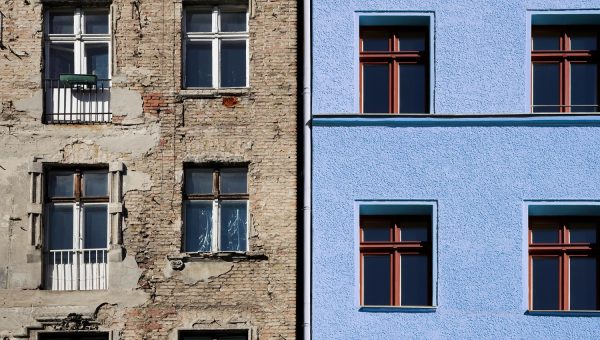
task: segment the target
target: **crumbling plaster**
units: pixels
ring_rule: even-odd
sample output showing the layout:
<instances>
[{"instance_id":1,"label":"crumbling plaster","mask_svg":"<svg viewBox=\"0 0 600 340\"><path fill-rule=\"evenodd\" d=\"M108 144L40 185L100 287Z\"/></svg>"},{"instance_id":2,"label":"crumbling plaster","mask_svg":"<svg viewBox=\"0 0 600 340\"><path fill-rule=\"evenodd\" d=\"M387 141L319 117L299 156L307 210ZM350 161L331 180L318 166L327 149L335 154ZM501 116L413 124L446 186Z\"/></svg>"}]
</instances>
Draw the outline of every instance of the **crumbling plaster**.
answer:
<instances>
[{"instance_id":1,"label":"crumbling plaster","mask_svg":"<svg viewBox=\"0 0 600 340\"><path fill-rule=\"evenodd\" d=\"M38 1L19 4L12 0L0 6L5 16L5 44L22 57L0 47L0 102L0 166L9 161L10 169L0 171L0 190L9 193L0 196L0 231L16 230L9 243L5 232L0 237L0 312L0 338L21 336L27 327L38 327L37 318L62 319L72 312L90 316L98 309L105 311L95 319L118 339L171 339L179 329L235 328L254 329L265 339L294 338L296 333L296 179L297 15L295 1L255 1L250 22L250 88L225 93L217 90L209 96L188 97L181 88L181 2L167 3L155 0L139 1L113 0L110 5L113 16L113 87L111 91L112 124L97 125L44 125L41 121L42 100L40 88L43 59L43 7ZM34 159L43 163L80 164L108 164L118 160L124 164L123 181L124 210L123 235L124 261L110 262L110 281L108 291L54 292L40 290L41 270L39 250L30 248L26 209L29 189L27 166ZM184 269L166 276L163 272L169 256L180 256L182 175L184 162L248 163L251 224L249 246L261 256L236 259L211 259L186 264ZM2 268L6 263L9 270L2 287ZM16 250L4 251L9 244Z\"/></svg>"}]
</instances>

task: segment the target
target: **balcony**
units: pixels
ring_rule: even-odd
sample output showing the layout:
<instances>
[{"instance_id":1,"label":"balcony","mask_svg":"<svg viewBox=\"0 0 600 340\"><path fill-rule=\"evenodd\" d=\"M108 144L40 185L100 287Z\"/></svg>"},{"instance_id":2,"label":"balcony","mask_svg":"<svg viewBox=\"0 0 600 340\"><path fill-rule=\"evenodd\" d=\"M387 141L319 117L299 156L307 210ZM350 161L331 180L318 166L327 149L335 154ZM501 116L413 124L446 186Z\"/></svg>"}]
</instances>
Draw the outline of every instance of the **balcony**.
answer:
<instances>
[{"instance_id":1,"label":"balcony","mask_svg":"<svg viewBox=\"0 0 600 340\"><path fill-rule=\"evenodd\" d=\"M45 288L49 290L67 291L78 290L100 290L107 289L108 273L107 249L86 249L76 250L70 249L68 250L50 250L45 253Z\"/></svg>"},{"instance_id":2,"label":"balcony","mask_svg":"<svg viewBox=\"0 0 600 340\"><path fill-rule=\"evenodd\" d=\"M110 108L110 79L97 79L95 75L73 74L61 74L59 79L44 79L44 110L43 119L46 124L93 124L110 123L112 115Z\"/></svg>"}]
</instances>

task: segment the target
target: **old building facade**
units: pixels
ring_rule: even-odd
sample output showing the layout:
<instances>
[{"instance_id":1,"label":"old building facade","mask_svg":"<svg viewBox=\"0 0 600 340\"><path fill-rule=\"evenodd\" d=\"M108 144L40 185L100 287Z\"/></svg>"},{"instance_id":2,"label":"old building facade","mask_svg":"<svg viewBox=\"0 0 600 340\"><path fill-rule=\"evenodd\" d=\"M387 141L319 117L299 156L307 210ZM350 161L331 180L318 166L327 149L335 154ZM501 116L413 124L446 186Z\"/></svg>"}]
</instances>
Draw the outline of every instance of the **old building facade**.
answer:
<instances>
[{"instance_id":1,"label":"old building facade","mask_svg":"<svg viewBox=\"0 0 600 340\"><path fill-rule=\"evenodd\" d=\"M1 3L0 98L0 270L0 339L292 339L297 337L297 113L297 1L173 1L159 0L111 1L33 1Z\"/></svg>"},{"instance_id":2,"label":"old building facade","mask_svg":"<svg viewBox=\"0 0 600 340\"><path fill-rule=\"evenodd\" d=\"M597 0L370 0L313 0L312 35L312 278L312 338L317 339L592 339L600 338L598 260L600 200L600 119L598 52L600 19Z\"/></svg>"}]
</instances>

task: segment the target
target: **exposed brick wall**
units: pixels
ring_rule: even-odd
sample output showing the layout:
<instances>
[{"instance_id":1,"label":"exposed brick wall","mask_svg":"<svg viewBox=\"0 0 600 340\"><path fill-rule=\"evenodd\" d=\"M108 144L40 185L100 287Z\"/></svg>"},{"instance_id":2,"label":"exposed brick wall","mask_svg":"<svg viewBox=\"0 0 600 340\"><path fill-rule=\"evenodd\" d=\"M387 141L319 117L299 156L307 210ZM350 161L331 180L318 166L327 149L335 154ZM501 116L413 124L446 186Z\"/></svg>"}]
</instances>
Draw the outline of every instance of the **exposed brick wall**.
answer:
<instances>
[{"instance_id":1,"label":"exposed brick wall","mask_svg":"<svg viewBox=\"0 0 600 340\"><path fill-rule=\"evenodd\" d=\"M0 50L0 101L0 141L5 147L0 153L0 164L14 163L0 179L0 187L5 193L0 205L0 219L19 218L16 240L26 245L28 236L26 207L28 184L24 164L37 156L43 161L67 163L105 163L119 159L126 165L124 202L126 211L122 239L128 257L134 257L141 275L133 281L134 292L144 292L148 298L142 303L133 303L127 293L117 292L105 301L110 303L110 317L102 318L100 327L123 339L173 339L178 329L248 328L261 339L293 339L297 337L297 157L298 95L297 26L297 1L256 0L250 23L250 89L236 94L217 95L200 91L191 95L181 91L181 1L151 0L113 0L113 87L132 91L141 97L141 120L127 124L127 116L115 115L112 124L95 126L71 126L43 125L34 109L17 109L19 102L41 93L43 5L36 1L7 1L0 5L0 10L5 14L4 45ZM165 274L170 265L168 258L181 256L181 211L183 166L185 162L247 163L250 200L249 255L239 258L210 257L186 264L183 270ZM41 298L33 306L34 314L64 315L69 311L80 312L91 300L79 293L80 299L36 291ZM10 271L16 271L18 262L26 263L26 250L15 250L11 255ZM232 267L205 278L202 269L215 264ZM31 294L16 283L7 284L6 294ZM0 303L0 315L13 312L20 304ZM194 277L197 270L204 279L187 284L183 274ZM131 183L141 174L148 175L144 185ZM31 325L31 316L23 316L21 330ZM8 237L0 236L0 249L11 242ZM17 331L0 329L0 335L15 336ZM21 183L11 187L3 185L3 178ZM145 136L156 136L156 143L144 144ZM97 304L88 307L93 316ZM0 251L0 261L6 260Z\"/></svg>"}]
</instances>

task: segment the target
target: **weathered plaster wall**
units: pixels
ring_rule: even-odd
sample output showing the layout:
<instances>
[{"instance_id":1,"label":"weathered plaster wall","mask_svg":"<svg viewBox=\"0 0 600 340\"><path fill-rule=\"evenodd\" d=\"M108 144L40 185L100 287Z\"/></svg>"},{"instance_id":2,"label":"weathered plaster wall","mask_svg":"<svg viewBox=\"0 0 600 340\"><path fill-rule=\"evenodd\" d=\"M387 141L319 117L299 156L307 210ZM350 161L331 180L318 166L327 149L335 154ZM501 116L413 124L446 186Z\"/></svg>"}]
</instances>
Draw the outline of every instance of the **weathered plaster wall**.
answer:
<instances>
[{"instance_id":1,"label":"weathered plaster wall","mask_svg":"<svg viewBox=\"0 0 600 340\"><path fill-rule=\"evenodd\" d=\"M414 338L443 339L592 339L600 337L600 328L597 317L541 316L525 315L528 305L528 276L526 226L523 204L527 200L586 200L600 202L600 137L599 120L589 126L531 126L521 123L505 126L497 119L494 123L482 125L455 121L450 125L434 123L429 126L399 123L403 118L391 119L383 125L339 124L317 119L314 136L313 204L314 208L313 249L313 338L318 339L410 339ZM430 313L412 313L407 311L359 312L358 230L355 207L356 200L437 200L438 309Z\"/></svg>"},{"instance_id":2,"label":"weathered plaster wall","mask_svg":"<svg viewBox=\"0 0 600 340\"><path fill-rule=\"evenodd\" d=\"M483 113L487 114L506 113L530 113L530 73L528 57L529 45L527 10L558 10L599 9L597 0L428 0L373 0L369 1L355 0L323 0L313 2L313 113L359 113L358 98L359 94L358 77L358 13L377 15L394 13L427 12L434 14L434 51L435 58L433 90L434 94L434 113L451 114Z\"/></svg>"},{"instance_id":3,"label":"weathered plaster wall","mask_svg":"<svg viewBox=\"0 0 600 340\"><path fill-rule=\"evenodd\" d=\"M118 0L111 3L113 35L112 123L101 125L44 125L40 120L42 112L42 21L44 6L38 1L0 3L0 10L5 14L3 44L0 48L0 146L0 336L31 338L52 319L63 319L70 313L79 313L99 323L99 329L112 332L114 339L176 339L177 329L242 328L263 339L292 339L296 337L296 195L297 59L297 1L254 1L250 23L250 89L222 92L181 90L181 2L156 0L138 1ZM110 279L108 290L89 292L52 292L41 289L41 265L38 251L29 246L31 234L27 221L29 194L28 164L35 159L41 163L90 164L123 162L124 221L123 226L124 260L109 263ZM250 203L249 252L241 256L210 256L192 259L181 253L181 188L184 162L248 163ZM170 262L182 260L184 265L175 269Z\"/></svg>"}]
</instances>

